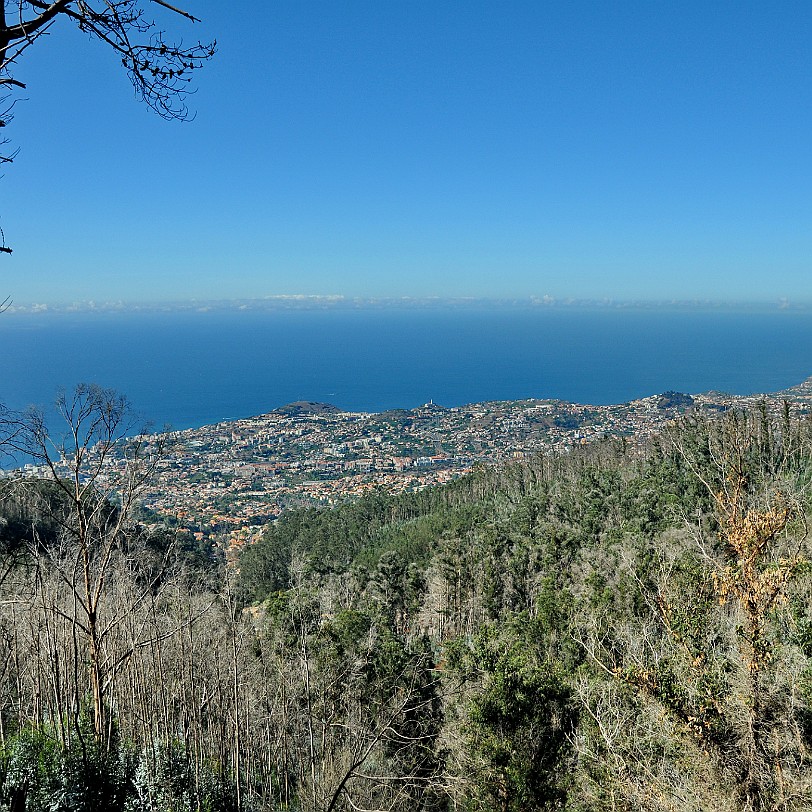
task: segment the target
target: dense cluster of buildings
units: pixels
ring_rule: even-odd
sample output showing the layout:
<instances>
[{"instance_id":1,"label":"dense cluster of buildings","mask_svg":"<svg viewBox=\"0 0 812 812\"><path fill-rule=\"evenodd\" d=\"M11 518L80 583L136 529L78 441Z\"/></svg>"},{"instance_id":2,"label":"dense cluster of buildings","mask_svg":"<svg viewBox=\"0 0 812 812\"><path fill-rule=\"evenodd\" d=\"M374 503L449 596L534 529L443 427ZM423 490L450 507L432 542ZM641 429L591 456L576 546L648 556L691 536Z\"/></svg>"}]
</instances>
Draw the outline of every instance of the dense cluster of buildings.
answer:
<instances>
[{"instance_id":1,"label":"dense cluster of buildings","mask_svg":"<svg viewBox=\"0 0 812 812\"><path fill-rule=\"evenodd\" d=\"M326 404L296 403L261 416L141 438L141 454L152 461L154 473L143 497L143 508L158 521L165 521L201 536L218 535L240 542L290 506L333 504L379 487L393 493L424 488L463 475L477 465L495 463L539 453L565 452L574 446L608 436L633 438L636 443L660 431L666 423L687 410L715 411L763 400L775 411L788 399L804 410L812 403L812 383L808 382L782 393L744 397L713 393L691 396L671 392L618 405L594 406L547 400L488 402L447 409L432 402L418 408L373 414L346 412Z\"/></svg>"},{"instance_id":2,"label":"dense cluster of buildings","mask_svg":"<svg viewBox=\"0 0 812 812\"><path fill-rule=\"evenodd\" d=\"M374 414L345 412L324 404L298 403L261 416L146 438L149 452L157 455L156 476L145 497L145 507L198 533L235 532L264 524L290 506L335 503L379 487L391 492L424 488L464 474L477 465L494 463L538 453L561 452L606 436L625 437L640 441L660 431L666 423L687 410L719 411L736 404L744 406L765 398L774 410L788 397L804 409L812 397L812 387L806 384L781 394L744 397L713 393L691 396L671 392L619 405L589 406L550 400L487 402L448 409L432 403L413 409Z\"/></svg>"}]
</instances>

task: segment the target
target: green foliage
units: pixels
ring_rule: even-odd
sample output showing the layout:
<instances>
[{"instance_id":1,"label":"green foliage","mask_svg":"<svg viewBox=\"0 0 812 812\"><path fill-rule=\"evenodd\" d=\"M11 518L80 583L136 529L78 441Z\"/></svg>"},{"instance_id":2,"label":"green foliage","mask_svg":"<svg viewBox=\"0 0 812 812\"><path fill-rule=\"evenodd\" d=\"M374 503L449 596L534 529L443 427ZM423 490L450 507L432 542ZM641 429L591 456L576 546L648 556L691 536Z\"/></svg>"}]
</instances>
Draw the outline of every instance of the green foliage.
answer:
<instances>
[{"instance_id":1,"label":"green foliage","mask_svg":"<svg viewBox=\"0 0 812 812\"><path fill-rule=\"evenodd\" d=\"M470 701L463 727L467 748L464 758L470 777L468 784L469 798L488 810L543 810L560 808L566 798L567 781L564 765L571 756L568 739L576 724L577 714L570 690L553 664L539 659L533 627L524 627L523 618L518 617L504 627L486 626L460 659L459 646L455 653L456 664L479 686Z\"/></svg>"},{"instance_id":2,"label":"green foliage","mask_svg":"<svg viewBox=\"0 0 812 812\"><path fill-rule=\"evenodd\" d=\"M30 728L22 731L10 739L3 754L3 779L0 797L8 810L24 809L28 812L121 812L131 791L134 772L134 759L129 748L117 745L108 749L91 738L77 738L67 747L60 746L48 730Z\"/></svg>"},{"instance_id":3,"label":"green foliage","mask_svg":"<svg viewBox=\"0 0 812 812\"><path fill-rule=\"evenodd\" d=\"M0 808L6 812L178 812L236 812L233 787L214 770L205 766L195 774L187 751L182 742L154 743L137 755L132 745L118 743L107 749L90 738L74 740L68 747L61 746L46 729L27 728L8 740L0 758Z\"/></svg>"},{"instance_id":4,"label":"green foliage","mask_svg":"<svg viewBox=\"0 0 812 812\"><path fill-rule=\"evenodd\" d=\"M169 742L157 742L142 751L135 769L132 784L132 790L123 808L125 812L237 812L233 786L223 782L222 777L206 765L195 774L189 753L181 741L174 740Z\"/></svg>"},{"instance_id":5,"label":"green foliage","mask_svg":"<svg viewBox=\"0 0 812 812\"><path fill-rule=\"evenodd\" d=\"M50 808L49 800L58 794L61 784L62 753L55 740L43 731L35 729L25 729L17 734L8 741L2 755L2 789L0 793L5 809L16 810L27 809L33 812L44 812Z\"/></svg>"},{"instance_id":6,"label":"green foliage","mask_svg":"<svg viewBox=\"0 0 812 812\"><path fill-rule=\"evenodd\" d=\"M88 729L65 748L17 709L39 700L40 683L31 679L28 701L20 688L30 673L53 679L46 656L24 673L9 656L8 697L1 711L8 744L0 759L0 812L18 811L24 795L28 809L124 809L128 812L227 812L240 800L241 808L440 810L609 810L750 812L760 809L804 810L812 775L812 626L809 543L802 524L812 466L808 424L783 423L758 410L752 415L731 414L718 424L692 415L645 448L606 440L559 457L540 457L480 472L440 488L394 496L378 492L331 509L291 510L267 528L262 539L241 554L237 600L220 562L187 540L161 534L123 539L139 588L156 583L165 557L172 589L155 597L152 637L137 638L141 617L117 627L140 647L120 654L119 688L149 689L137 712L127 709L127 690L116 693L116 718L127 719L131 744L99 749ZM795 517L770 542L754 571L770 601L739 601L744 566L730 550L717 488L747 495L735 518L743 528L764 517L770 495L780 489ZM32 506L7 504L0 542L18 537L19 550L30 546L23 518ZM12 652L19 611L0 617L0 644ZM19 601L27 568L11 568L8 580ZM45 620L26 625L33 649L46 634ZM162 700L147 728L152 686ZM127 670L142 654L140 684Z\"/></svg>"},{"instance_id":7,"label":"green foliage","mask_svg":"<svg viewBox=\"0 0 812 812\"><path fill-rule=\"evenodd\" d=\"M261 601L270 593L289 588L291 584L291 562L295 556L303 557L312 574L322 576L375 567L385 553L395 552L403 562L425 566L434 550L438 535L474 525L479 512L476 500L470 500L469 492L476 479L472 478L430 491L389 495L379 491L332 509L308 508L288 511L266 529L261 539L242 553L240 561L240 594L245 602Z\"/></svg>"}]
</instances>

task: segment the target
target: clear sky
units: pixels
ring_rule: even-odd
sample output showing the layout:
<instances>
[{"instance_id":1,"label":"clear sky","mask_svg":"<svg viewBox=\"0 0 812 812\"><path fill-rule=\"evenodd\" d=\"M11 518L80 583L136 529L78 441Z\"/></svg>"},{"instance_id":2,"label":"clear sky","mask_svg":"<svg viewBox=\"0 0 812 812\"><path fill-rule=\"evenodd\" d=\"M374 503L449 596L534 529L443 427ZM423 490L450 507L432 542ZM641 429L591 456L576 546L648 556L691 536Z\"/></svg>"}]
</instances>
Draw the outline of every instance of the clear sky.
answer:
<instances>
[{"instance_id":1,"label":"clear sky","mask_svg":"<svg viewBox=\"0 0 812 812\"><path fill-rule=\"evenodd\" d=\"M178 18L172 28L188 39L217 37L219 55L198 74L194 123L166 123L138 103L113 53L68 27L37 43L21 61L15 76L29 85L6 134L21 151L0 182L0 223L15 254L0 258L0 288L19 303L249 297L298 293L358 296L570 296L582 298L812 300L812 2L731 2L395 0L176 1L204 20L193 27Z\"/></svg>"}]
</instances>

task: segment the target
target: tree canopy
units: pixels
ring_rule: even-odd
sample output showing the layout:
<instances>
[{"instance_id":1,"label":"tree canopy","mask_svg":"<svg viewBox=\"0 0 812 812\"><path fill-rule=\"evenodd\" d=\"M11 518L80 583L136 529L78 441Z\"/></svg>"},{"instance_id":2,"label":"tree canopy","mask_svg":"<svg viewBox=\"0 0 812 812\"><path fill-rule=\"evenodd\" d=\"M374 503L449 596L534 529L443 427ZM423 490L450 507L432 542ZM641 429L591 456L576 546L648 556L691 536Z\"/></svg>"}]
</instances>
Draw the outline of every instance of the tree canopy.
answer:
<instances>
[{"instance_id":1,"label":"tree canopy","mask_svg":"<svg viewBox=\"0 0 812 812\"><path fill-rule=\"evenodd\" d=\"M59 400L67 438L49 434L38 412L4 418L20 429L12 443L45 467L45 481L21 475L0 481L0 810L247 812L258 810L429 812L705 812L809 812L812 793L812 501L812 422L806 412L773 414L766 408L707 417L698 410L641 445L606 439L562 455L544 455L478 471L444 486L394 496L379 491L331 508L290 510L244 550L198 549L165 527L141 524L136 494L161 459L136 439L114 444L126 425L126 401L110 391L86 385Z\"/></svg>"}]
</instances>

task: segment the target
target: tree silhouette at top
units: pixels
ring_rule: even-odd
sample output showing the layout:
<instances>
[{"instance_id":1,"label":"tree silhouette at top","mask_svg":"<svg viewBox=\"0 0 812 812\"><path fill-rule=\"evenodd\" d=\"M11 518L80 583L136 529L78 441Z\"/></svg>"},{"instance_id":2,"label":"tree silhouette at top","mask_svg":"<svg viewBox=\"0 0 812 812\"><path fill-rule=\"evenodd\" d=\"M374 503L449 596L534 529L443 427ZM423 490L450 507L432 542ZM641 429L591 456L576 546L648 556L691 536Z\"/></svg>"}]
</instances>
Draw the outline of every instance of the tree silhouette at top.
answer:
<instances>
[{"instance_id":1,"label":"tree silhouette at top","mask_svg":"<svg viewBox=\"0 0 812 812\"><path fill-rule=\"evenodd\" d=\"M184 18L191 23L200 22L194 15L163 0L56 0L52 2L37 0L0 0L0 89L6 91L0 98L0 127L5 127L11 119L15 101L14 91L26 88L19 69L22 56L45 34L61 24L74 24L81 31L111 48L128 74L137 96L160 116L170 120L186 120L191 116L186 103L193 74L214 55L217 43L196 41L187 45L181 39L173 40L151 16L151 12ZM12 162L16 153L7 151L0 153L0 164ZM0 252L11 252L0 231ZM6 138L0 144L9 144Z\"/></svg>"}]
</instances>

